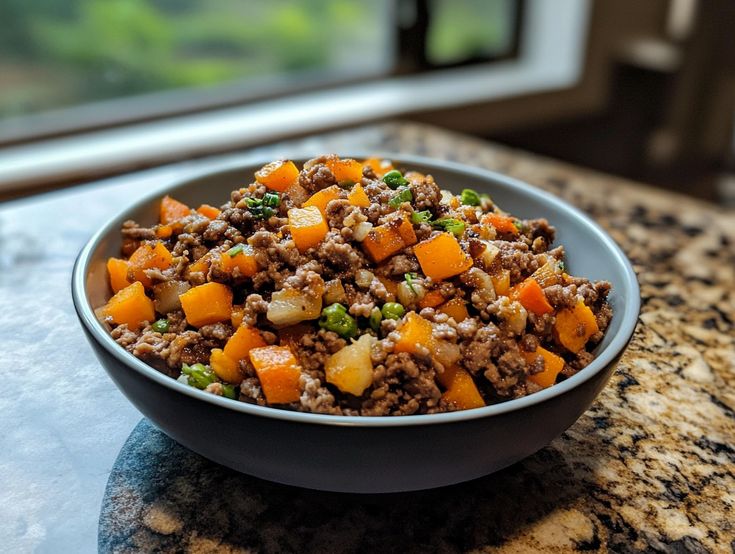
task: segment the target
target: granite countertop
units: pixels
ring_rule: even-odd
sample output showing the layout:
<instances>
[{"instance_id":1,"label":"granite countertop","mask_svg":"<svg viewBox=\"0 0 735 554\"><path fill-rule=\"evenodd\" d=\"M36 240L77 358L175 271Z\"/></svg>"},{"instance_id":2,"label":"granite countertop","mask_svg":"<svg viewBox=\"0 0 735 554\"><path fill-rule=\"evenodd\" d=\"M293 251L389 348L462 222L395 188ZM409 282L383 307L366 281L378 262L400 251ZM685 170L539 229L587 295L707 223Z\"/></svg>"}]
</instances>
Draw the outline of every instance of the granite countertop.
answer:
<instances>
[{"instance_id":1,"label":"granite countertop","mask_svg":"<svg viewBox=\"0 0 735 554\"><path fill-rule=\"evenodd\" d=\"M406 123L388 123L293 141L239 154L188 162L0 205L0 367L5 368L0 396L0 416L5 426L0 437L0 536L6 551L73 552L151 551L456 552L606 551L623 552L732 552L735 542L735 215L690 199L432 128ZM261 156L351 150L409 152L495 169L557 194L590 214L613 236L633 262L641 283L642 309L638 329L612 380L593 405L568 431L534 456L496 474L465 484L418 493L366 496L316 492L269 483L224 469L182 448L142 419L101 370L77 324L69 293L70 270L76 253L99 225L138 194L162 186L191 171Z\"/></svg>"}]
</instances>

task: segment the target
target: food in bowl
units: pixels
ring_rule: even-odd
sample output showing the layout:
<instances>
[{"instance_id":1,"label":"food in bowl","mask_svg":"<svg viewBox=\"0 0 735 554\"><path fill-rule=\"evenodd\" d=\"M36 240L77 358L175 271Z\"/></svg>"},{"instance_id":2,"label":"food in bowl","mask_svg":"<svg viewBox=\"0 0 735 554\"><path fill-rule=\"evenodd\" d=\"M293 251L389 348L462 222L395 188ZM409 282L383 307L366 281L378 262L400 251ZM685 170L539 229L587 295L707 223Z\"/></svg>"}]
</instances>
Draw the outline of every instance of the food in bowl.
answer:
<instances>
[{"instance_id":1,"label":"food in bowl","mask_svg":"<svg viewBox=\"0 0 735 554\"><path fill-rule=\"evenodd\" d=\"M564 269L564 247L553 245L555 229L544 219L520 219L502 211L490 197L467 188L458 196L441 189L431 176L394 168L388 160L372 159L361 162L332 155L308 160L301 169L289 160L274 161L255 173L254 183L234 190L224 205L191 207L167 195L161 200L159 222L148 227L127 220L122 227L122 257L107 260L112 297L98 312L118 344L150 365L191 386L232 399L291 410L339 415L381 416L436 413L475 408L531 394L567 378L587 366L612 317L608 283L570 276Z\"/></svg>"}]
</instances>

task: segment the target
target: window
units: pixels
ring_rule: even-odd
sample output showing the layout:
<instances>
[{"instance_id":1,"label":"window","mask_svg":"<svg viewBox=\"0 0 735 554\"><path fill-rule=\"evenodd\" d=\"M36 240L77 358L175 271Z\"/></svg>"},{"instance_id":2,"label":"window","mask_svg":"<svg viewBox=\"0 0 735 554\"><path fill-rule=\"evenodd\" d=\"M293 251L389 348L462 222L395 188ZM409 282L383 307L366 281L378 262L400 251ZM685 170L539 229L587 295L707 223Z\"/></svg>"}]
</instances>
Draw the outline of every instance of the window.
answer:
<instances>
[{"instance_id":1,"label":"window","mask_svg":"<svg viewBox=\"0 0 735 554\"><path fill-rule=\"evenodd\" d=\"M3 0L5 14L0 20L0 141L100 126L240 103L247 100L370 78L507 58L517 51L520 0L313 0L307 1L279 0L70 0Z\"/></svg>"}]
</instances>

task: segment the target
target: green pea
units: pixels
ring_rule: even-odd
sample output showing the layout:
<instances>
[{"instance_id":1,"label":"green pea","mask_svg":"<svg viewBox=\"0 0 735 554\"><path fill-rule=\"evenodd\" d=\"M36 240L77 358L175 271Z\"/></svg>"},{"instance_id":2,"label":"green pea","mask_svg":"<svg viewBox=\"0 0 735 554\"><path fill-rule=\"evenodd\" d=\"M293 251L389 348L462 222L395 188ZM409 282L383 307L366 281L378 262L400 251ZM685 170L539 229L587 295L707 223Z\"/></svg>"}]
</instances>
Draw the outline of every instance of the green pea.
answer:
<instances>
[{"instance_id":1,"label":"green pea","mask_svg":"<svg viewBox=\"0 0 735 554\"><path fill-rule=\"evenodd\" d=\"M230 384L227 384L223 383L222 385L223 395L224 397L232 399L236 399L236 391L234 386Z\"/></svg>"},{"instance_id":2,"label":"green pea","mask_svg":"<svg viewBox=\"0 0 735 554\"><path fill-rule=\"evenodd\" d=\"M162 333L167 333L169 330L169 321L166 319L160 319L153 323L152 328L155 332Z\"/></svg>"},{"instance_id":3,"label":"green pea","mask_svg":"<svg viewBox=\"0 0 735 554\"><path fill-rule=\"evenodd\" d=\"M336 333L343 338L351 338L357 335L358 330L357 321L351 316L347 312L346 308L337 302L323 309L319 322L320 327Z\"/></svg>"},{"instance_id":4,"label":"green pea","mask_svg":"<svg viewBox=\"0 0 735 554\"><path fill-rule=\"evenodd\" d=\"M188 378L188 384L202 390L206 388L208 385L213 383L216 379L214 372L208 367L201 363L197 363L190 366L187 364L182 364L182 374Z\"/></svg>"},{"instance_id":5,"label":"green pea","mask_svg":"<svg viewBox=\"0 0 735 554\"><path fill-rule=\"evenodd\" d=\"M380 328L380 324L383 316L380 309L376 305L371 311L369 318L369 324L372 329L376 332L378 332Z\"/></svg>"},{"instance_id":6,"label":"green pea","mask_svg":"<svg viewBox=\"0 0 735 554\"><path fill-rule=\"evenodd\" d=\"M395 189L401 186L405 186L409 184L409 183L403 176L400 171L396 170L391 170L384 175L382 179L389 187Z\"/></svg>"},{"instance_id":7,"label":"green pea","mask_svg":"<svg viewBox=\"0 0 735 554\"><path fill-rule=\"evenodd\" d=\"M394 302L389 302L384 304L381 310L382 316L386 319L400 320L405 313L405 309L402 304Z\"/></svg>"},{"instance_id":8,"label":"green pea","mask_svg":"<svg viewBox=\"0 0 735 554\"><path fill-rule=\"evenodd\" d=\"M390 199L388 203L390 207L396 208L400 206L403 202L412 202L413 198L410 188L404 187L399 189L397 193Z\"/></svg>"},{"instance_id":9,"label":"green pea","mask_svg":"<svg viewBox=\"0 0 735 554\"><path fill-rule=\"evenodd\" d=\"M461 192L460 199L462 204L465 205L476 206L480 205L481 201L479 194L475 191L471 189L465 189Z\"/></svg>"}]
</instances>

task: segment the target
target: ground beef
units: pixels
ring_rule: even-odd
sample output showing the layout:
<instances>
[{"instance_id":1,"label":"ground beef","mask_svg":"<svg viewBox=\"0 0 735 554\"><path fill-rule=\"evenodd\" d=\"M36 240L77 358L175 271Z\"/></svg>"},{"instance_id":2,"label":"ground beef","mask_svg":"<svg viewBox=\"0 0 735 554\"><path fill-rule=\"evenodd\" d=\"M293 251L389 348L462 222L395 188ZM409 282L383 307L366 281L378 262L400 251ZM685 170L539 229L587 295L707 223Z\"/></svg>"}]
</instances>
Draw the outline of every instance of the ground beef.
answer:
<instances>
[{"instance_id":1,"label":"ground beef","mask_svg":"<svg viewBox=\"0 0 735 554\"><path fill-rule=\"evenodd\" d=\"M544 265L551 267L564 259L563 245L554 246L555 230L546 219L515 220L517 229L501 229L483 223L482 214L493 211L505 218L502 211L488 198L482 198L479 206L463 205L457 196L444 195L432 177L413 172L405 173L413 200L398 207L389 205L396 192L368 165L349 180L360 183L371 204L366 207L354 205L347 198L353 183L337 182L337 156L322 156L305 163L296 180L279 197L272 216L257 218L257 205L271 191L260 181L233 190L214 220L192 211L164 229L159 225L146 227L129 220L122 225L122 256L128 259L140 245L161 241L171 254L168 264L128 269L128 280L143 272L150 282L146 293L157 298L155 308L174 310L155 315L169 323L166 330L145 322L139 326L116 325L111 316L104 317L116 342L137 357L170 376L178 378L183 364L209 364L212 349L224 347L236 331L233 322L258 329L264 344L290 348L300 369L297 394L277 408L334 415L378 416L441 413L462 408L445 395L450 372L467 372L484 403L498 402L537 392L541 387L530 377L546 370L543 357L530 355L541 346L564 361L558 380L569 378L588 365L614 314L607 300L611 284L562 274L561 267L543 282L543 293L553 312L535 314L514 291ZM359 397L343 391L327 379L325 365L331 356L354 343L354 333L318 322L319 310L336 301L342 304L360 335L371 335L370 357L350 367L372 367L370 383ZM435 280L424 272L414 245L397 232L404 219L417 221L418 211L428 211L431 220L412 223L417 242L429 241L445 231L436 219L456 219L464 224L457 237L459 247L475 260L472 267L445 279ZM226 286L232 296L232 310L221 311L210 323L194 327L176 302L163 303L158 297L174 280L192 288L214 282ZM339 184L339 196L322 207L327 232L315 247L298 249L288 220L289 209L298 208L315 192ZM580 352L565 351L554 329L558 311L573 308L580 300L593 312L599 329ZM274 291L294 290L303 310L310 309L313 316L296 324L276 326L268 320L268 310ZM404 311L415 312L430 328L430 342L402 341L409 315L397 320L382 316L385 303L398 301L399 297L405 301ZM269 398L248 356L235 361L243 378L236 391L240 401L266 406ZM354 232L365 221L396 231L380 237L393 252L379 263L371 262L364 238ZM229 267L220 261L233 246L243 244L254 265ZM215 375L205 391L222 396L228 388ZM448 301L460 301L466 313L447 311ZM410 302L407 296L407 274L414 274ZM495 257L481 260L487 248L498 249Z\"/></svg>"}]
</instances>

